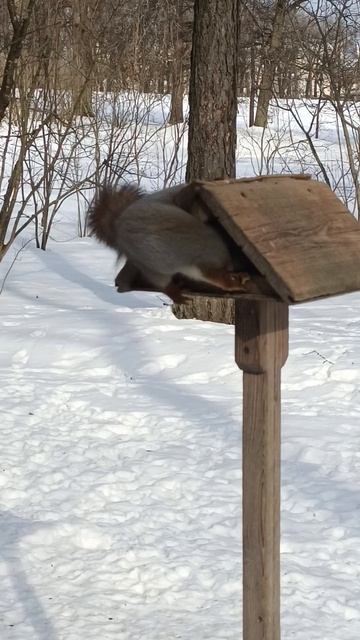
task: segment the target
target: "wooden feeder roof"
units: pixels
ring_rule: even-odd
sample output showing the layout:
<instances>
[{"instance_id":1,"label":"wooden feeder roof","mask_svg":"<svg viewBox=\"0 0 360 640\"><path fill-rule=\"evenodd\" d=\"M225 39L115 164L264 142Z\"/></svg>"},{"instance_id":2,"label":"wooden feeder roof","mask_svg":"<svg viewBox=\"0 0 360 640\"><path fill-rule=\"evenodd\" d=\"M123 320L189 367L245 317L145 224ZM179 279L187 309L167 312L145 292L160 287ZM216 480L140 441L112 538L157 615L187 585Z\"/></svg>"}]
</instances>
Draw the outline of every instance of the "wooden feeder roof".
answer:
<instances>
[{"instance_id":1,"label":"wooden feeder roof","mask_svg":"<svg viewBox=\"0 0 360 640\"><path fill-rule=\"evenodd\" d=\"M360 290L360 226L328 186L302 175L298 176L270 176L257 178L199 183L199 199L216 218L280 298L289 304Z\"/></svg>"}]
</instances>

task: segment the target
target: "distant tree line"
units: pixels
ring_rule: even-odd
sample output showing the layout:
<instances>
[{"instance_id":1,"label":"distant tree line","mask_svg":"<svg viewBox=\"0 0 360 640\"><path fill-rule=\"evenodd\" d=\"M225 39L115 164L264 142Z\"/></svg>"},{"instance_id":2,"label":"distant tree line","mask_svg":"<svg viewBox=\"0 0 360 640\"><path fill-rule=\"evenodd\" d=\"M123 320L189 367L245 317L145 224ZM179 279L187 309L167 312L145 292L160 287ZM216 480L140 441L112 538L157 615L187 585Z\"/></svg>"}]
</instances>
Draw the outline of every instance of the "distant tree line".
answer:
<instances>
[{"instance_id":1,"label":"distant tree line","mask_svg":"<svg viewBox=\"0 0 360 640\"><path fill-rule=\"evenodd\" d=\"M77 100L76 111L91 115L91 92L96 91L117 91L132 88L144 92L172 95L171 122L182 120L182 96L188 92L193 12L193 0L71 0L51 0L0 0L0 76L3 80L0 90L0 115L1 119L19 82L26 83L28 92L34 87L68 88ZM238 96L249 96L252 102L250 118L261 126L266 124L267 104L272 95L281 98L318 98L323 95L360 97L360 58L359 54L360 12L358 0L244 0L239 3L238 19L237 76ZM258 113L255 113L255 99L259 96Z\"/></svg>"},{"instance_id":2,"label":"distant tree line","mask_svg":"<svg viewBox=\"0 0 360 640\"><path fill-rule=\"evenodd\" d=\"M0 0L0 113L2 152L0 159L0 261L18 235L30 225L34 226L36 242L41 249L46 247L55 214L69 196L78 198L78 212L102 182L115 182L125 174L140 181L150 144L159 144L158 158L163 167L151 169L152 177L157 170L159 186L168 185L179 176L179 167L184 178L183 145L183 96L189 93L192 103L189 131L194 143L190 149L187 177L235 175L236 119L237 97L249 100L249 124L267 128L271 100L287 111L303 134L303 140L293 144L299 160L309 152L317 175L335 189L355 213L360 209L360 5L359 0L211 0L204 4L188 0ZM339 150L338 165L326 166L314 142L319 135L321 114L327 104L335 115ZM152 104L166 95L170 96L170 108L166 119L171 131L149 126ZM222 135L231 142L231 161L221 154ZM309 118L304 123L299 112L300 102L309 110ZM208 16L213 16L217 26L212 35ZM80 233L86 232L79 216ZM219 52L218 65L214 55L215 48ZM195 14L199 26L193 29ZM196 71L191 79L190 66Z\"/></svg>"}]
</instances>

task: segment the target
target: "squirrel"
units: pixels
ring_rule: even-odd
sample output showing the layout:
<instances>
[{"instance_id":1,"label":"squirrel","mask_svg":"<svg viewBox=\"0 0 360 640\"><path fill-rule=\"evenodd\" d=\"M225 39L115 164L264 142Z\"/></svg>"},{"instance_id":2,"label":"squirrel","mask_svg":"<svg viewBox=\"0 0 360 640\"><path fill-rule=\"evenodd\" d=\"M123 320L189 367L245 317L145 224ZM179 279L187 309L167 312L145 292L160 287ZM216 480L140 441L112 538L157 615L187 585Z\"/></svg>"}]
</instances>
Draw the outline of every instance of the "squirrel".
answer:
<instances>
[{"instance_id":1,"label":"squirrel","mask_svg":"<svg viewBox=\"0 0 360 640\"><path fill-rule=\"evenodd\" d=\"M107 187L103 188L90 208L88 216L88 227L97 239L116 251L119 256L126 256L127 262L117 277L115 283L119 292L133 289L139 274L144 282L169 296L175 302L181 303L187 301L181 290L181 278L208 283L225 291L244 291L249 276L245 273L234 273L234 262L227 243L215 229L187 211L196 196L196 184L187 184L148 194L143 192L139 187L132 185L125 185L118 189Z\"/></svg>"}]
</instances>

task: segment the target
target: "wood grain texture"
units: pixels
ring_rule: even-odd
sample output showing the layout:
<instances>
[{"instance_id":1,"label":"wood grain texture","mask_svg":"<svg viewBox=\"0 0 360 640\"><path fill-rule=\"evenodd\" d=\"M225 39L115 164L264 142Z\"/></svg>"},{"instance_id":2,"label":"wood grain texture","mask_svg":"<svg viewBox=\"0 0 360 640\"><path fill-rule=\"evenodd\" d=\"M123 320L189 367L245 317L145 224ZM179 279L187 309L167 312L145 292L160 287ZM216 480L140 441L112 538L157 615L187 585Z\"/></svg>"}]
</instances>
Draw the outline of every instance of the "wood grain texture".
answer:
<instances>
[{"instance_id":1,"label":"wood grain texture","mask_svg":"<svg viewBox=\"0 0 360 640\"><path fill-rule=\"evenodd\" d=\"M281 403L280 399L281 369L286 360L288 351L288 308L286 304L270 300L239 300L235 301L236 311L236 333L235 352L237 364L244 370L243 379L243 640L280 640L280 415Z\"/></svg>"},{"instance_id":2,"label":"wood grain texture","mask_svg":"<svg viewBox=\"0 0 360 640\"><path fill-rule=\"evenodd\" d=\"M348 212L341 202L325 184L297 176L270 176L265 178L230 181L217 181L200 185L200 195L205 204L209 208L255 266L284 301L295 303L352 291L360 289L360 225Z\"/></svg>"},{"instance_id":3,"label":"wood grain texture","mask_svg":"<svg viewBox=\"0 0 360 640\"><path fill-rule=\"evenodd\" d=\"M256 298L252 299L237 297L235 305L235 360L237 364L244 372L258 374L263 373L273 366L280 368L284 365L288 356L288 307L285 303L274 300L270 298L266 299Z\"/></svg>"}]
</instances>

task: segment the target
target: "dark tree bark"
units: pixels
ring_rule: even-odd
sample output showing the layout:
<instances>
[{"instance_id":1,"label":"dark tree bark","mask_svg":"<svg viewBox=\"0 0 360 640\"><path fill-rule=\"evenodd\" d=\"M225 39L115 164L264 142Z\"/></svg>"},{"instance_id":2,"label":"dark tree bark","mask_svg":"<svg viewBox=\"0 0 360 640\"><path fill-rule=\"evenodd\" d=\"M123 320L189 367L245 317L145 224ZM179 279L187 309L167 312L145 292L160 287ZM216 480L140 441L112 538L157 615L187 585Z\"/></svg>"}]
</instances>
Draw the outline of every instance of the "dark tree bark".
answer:
<instances>
[{"instance_id":1,"label":"dark tree bark","mask_svg":"<svg viewBox=\"0 0 360 640\"><path fill-rule=\"evenodd\" d=\"M91 32L87 25L91 22L90 16L91 6L82 0L76 0L73 4L73 56L74 76L72 82L73 105L74 113L81 116L88 117L93 117L91 76L94 64L92 47Z\"/></svg>"},{"instance_id":2,"label":"dark tree bark","mask_svg":"<svg viewBox=\"0 0 360 640\"><path fill-rule=\"evenodd\" d=\"M237 93L236 89L237 65L238 0L195 0L189 100L190 113L189 124L188 161L186 175L186 180L210 180L235 177ZM232 298L194 297L191 304L183 305L174 305L173 310L178 318L191 317L219 322L233 322L234 306Z\"/></svg>"},{"instance_id":3,"label":"dark tree bark","mask_svg":"<svg viewBox=\"0 0 360 640\"><path fill-rule=\"evenodd\" d=\"M6 58L0 89L0 122L2 121L10 102L11 95L15 85L15 77L18 61L22 52L30 21L36 0L28 0L27 6L24 10L22 15L18 16L16 10L16 6L14 0L7 0L7 5L8 11L13 28L13 32L8 52Z\"/></svg>"},{"instance_id":4,"label":"dark tree bark","mask_svg":"<svg viewBox=\"0 0 360 640\"><path fill-rule=\"evenodd\" d=\"M183 78L183 63L184 47L179 39L175 46L175 58L172 65L171 84L171 104L168 122L171 125L183 122L184 121L183 110L183 87L184 83Z\"/></svg>"},{"instance_id":5,"label":"dark tree bark","mask_svg":"<svg viewBox=\"0 0 360 640\"><path fill-rule=\"evenodd\" d=\"M219 179L227 177L235 177L236 124L237 103L236 88L237 32L238 0L195 0L189 100L190 111L189 124L188 162L186 176L187 181L194 179Z\"/></svg>"},{"instance_id":6,"label":"dark tree bark","mask_svg":"<svg viewBox=\"0 0 360 640\"><path fill-rule=\"evenodd\" d=\"M273 93L273 88L276 68L282 43L286 15L288 8L288 0L278 0L276 4L272 32L269 46L264 63L263 71L259 91L258 102L255 119L255 125L261 127L267 127L269 106Z\"/></svg>"},{"instance_id":7,"label":"dark tree bark","mask_svg":"<svg viewBox=\"0 0 360 640\"><path fill-rule=\"evenodd\" d=\"M185 77L189 62L189 54L191 43L191 39L193 20L192 2L188 0L176 0L173 4L173 9L172 18L170 21L171 45L172 52L171 75L170 87L171 89L171 106L168 120L169 124L176 124L184 121L183 106L183 99L185 84Z\"/></svg>"},{"instance_id":8,"label":"dark tree bark","mask_svg":"<svg viewBox=\"0 0 360 640\"><path fill-rule=\"evenodd\" d=\"M250 127L254 125L255 117L255 111L256 89L256 65L255 48L252 44L250 52L250 92L249 115L249 125Z\"/></svg>"},{"instance_id":9,"label":"dark tree bark","mask_svg":"<svg viewBox=\"0 0 360 640\"><path fill-rule=\"evenodd\" d=\"M286 18L290 13L295 11L305 3L305 0L277 0L275 6L275 10L271 35L269 45L263 64L263 70L259 90L258 101L254 125L262 127L267 127L269 106L273 94L275 74L280 56L283 43Z\"/></svg>"}]
</instances>

